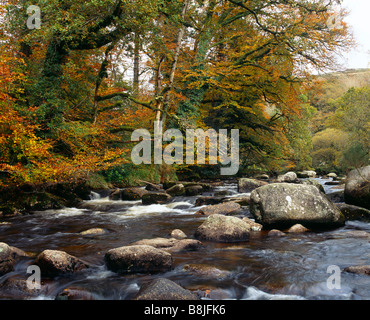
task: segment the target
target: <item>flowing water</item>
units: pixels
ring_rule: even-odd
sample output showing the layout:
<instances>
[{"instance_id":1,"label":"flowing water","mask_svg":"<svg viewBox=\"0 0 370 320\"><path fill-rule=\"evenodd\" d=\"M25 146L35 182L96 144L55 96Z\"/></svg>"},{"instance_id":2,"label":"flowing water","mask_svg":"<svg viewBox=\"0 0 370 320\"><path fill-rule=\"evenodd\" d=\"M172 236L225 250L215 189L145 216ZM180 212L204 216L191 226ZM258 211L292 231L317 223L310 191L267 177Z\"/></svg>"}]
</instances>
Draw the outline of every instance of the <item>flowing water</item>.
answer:
<instances>
[{"instance_id":1,"label":"flowing water","mask_svg":"<svg viewBox=\"0 0 370 320\"><path fill-rule=\"evenodd\" d=\"M0 226L0 241L35 255L46 249L63 250L90 263L90 268L70 276L65 276L54 279L43 279L43 289L41 295L32 299L55 299L56 295L66 288L77 288L85 290L98 299L125 300L133 299L143 285L159 277L165 277L196 293L204 299L244 299L248 300L261 299L327 299L331 300L348 299L370 300L370 277L342 272L340 276L340 289L330 289L328 267L334 264L341 269L354 265L368 265L370 261L370 240L357 231L370 232L370 223L357 221L347 222L343 228L325 232L311 232L300 234L289 234L285 237L277 238L268 237L266 232L252 233L249 242L233 244L224 244L205 242L199 251L174 253L174 268L168 272L152 275L147 274L121 275L108 271L104 264L104 254L110 249L126 245L138 240L159 237L169 237L172 229L182 229L191 239L197 227L207 218L193 214L200 208L193 206L197 197L176 197L170 204L142 206L140 201L112 201L107 198L102 198L96 193L91 193L92 200L84 202L80 207L33 213L29 215L7 218ZM28 278L27 267L33 263L33 259L29 258L20 261L13 272L0 277L0 299L24 299L30 298L17 292L1 289L1 284L11 278ZM79 233L87 229L101 227L107 232L102 235L84 236ZM238 195L236 185L227 184L214 191L226 190L231 197ZM184 266L194 264L207 266L202 272ZM326 186L327 192L336 191L330 188Z\"/></svg>"}]
</instances>

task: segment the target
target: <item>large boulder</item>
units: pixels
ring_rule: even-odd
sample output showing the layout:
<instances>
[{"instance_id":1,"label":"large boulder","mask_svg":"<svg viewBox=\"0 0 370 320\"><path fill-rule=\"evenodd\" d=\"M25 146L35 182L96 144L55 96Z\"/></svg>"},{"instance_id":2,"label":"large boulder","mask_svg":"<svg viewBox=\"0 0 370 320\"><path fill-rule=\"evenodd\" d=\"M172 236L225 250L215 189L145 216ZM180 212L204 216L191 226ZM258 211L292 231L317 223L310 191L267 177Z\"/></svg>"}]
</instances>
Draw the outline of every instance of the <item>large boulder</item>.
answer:
<instances>
[{"instance_id":1,"label":"large boulder","mask_svg":"<svg viewBox=\"0 0 370 320\"><path fill-rule=\"evenodd\" d=\"M241 242L249 240L250 232L250 226L246 222L241 219L236 217L235 217L216 214L209 216L207 220L200 226L199 226L195 233L195 238L200 240L220 242Z\"/></svg>"},{"instance_id":2,"label":"large boulder","mask_svg":"<svg viewBox=\"0 0 370 320\"><path fill-rule=\"evenodd\" d=\"M80 271L89 267L87 263L63 251L55 250L45 250L38 255L35 261L35 264L40 267L42 275L45 275L51 277L68 274L74 273Z\"/></svg>"},{"instance_id":3,"label":"large boulder","mask_svg":"<svg viewBox=\"0 0 370 320\"><path fill-rule=\"evenodd\" d=\"M348 173L346 182L344 195L346 203L370 209L370 165L365 167L353 170Z\"/></svg>"},{"instance_id":4,"label":"large boulder","mask_svg":"<svg viewBox=\"0 0 370 320\"><path fill-rule=\"evenodd\" d=\"M276 183L256 189L251 194L250 210L257 222L262 224L265 228L278 227L284 227L288 228L296 224L302 224L309 228L330 228L344 226L345 220L340 210L319 191L317 187L309 185L281 183Z\"/></svg>"},{"instance_id":5,"label":"large boulder","mask_svg":"<svg viewBox=\"0 0 370 320\"><path fill-rule=\"evenodd\" d=\"M147 245L133 245L131 246L126 246L109 250L105 255L105 262L109 270L120 273L150 273L163 272L172 269L173 259L171 254L163 250Z\"/></svg>"},{"instance_id":6,"label":"large boulder","mask_svg":"<svg viewBox=\"0 0 370 320\"><path fill-rule=\"evenodd\" d=\"M239 179L238 180L238 192L241 193L249 193L253 191L253 190L257 188L269 184L265 181L262 181L254 179L245 178L241 178Z\"/></svg>"},{"instance_id":7,"label":"large boulder","mask_svg":"<svg viewBox=\"0 0 370 320\"><path fill-rule=\"evenodd\" d=\"M196 300L200 300L197 296L190 291L185 289L176 283L168 279L163 278L159 278L154 280L150 283L142 288L136 296L135 300Z\"/></svg>"},{"instance_id":8,"label":"large boulder","mask_svg":"<svg viewBox=\"0 0 370 320\"><path fill-rule=\"evenodd\" d=\"M235 202L228 202L220 204L214 205L213 205L202 208L196 212L196 214L203 215L211 215L215 214L230 215L236 214L240 212L241 206L241 205Z\"/></svg>"}]
</instances>

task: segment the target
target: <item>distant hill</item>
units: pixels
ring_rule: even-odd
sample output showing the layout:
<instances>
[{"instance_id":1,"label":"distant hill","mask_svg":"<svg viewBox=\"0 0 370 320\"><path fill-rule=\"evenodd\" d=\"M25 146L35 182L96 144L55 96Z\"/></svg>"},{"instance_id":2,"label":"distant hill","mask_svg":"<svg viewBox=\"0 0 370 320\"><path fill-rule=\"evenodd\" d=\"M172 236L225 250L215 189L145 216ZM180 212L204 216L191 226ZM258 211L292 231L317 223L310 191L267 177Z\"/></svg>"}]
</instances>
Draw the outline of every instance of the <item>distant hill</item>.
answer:
<instances>
[{"instance_id":1,"label":"distant hill","mask_svg":"<svg viewBox=\"0 0 370 320\"><path fill-rule=\"evenodd\" d=\"M329 73L318 76L318 79L324 81L325 96L329 99L336 99L340 97L352 87L361 87L370 86L370 69L349 69L344 71L338 72Z\"/></svg>"},{"instance_id":2,"label":"distant hill","mask_svg":"<svg viewBox=\"0 0 370 320\"><path fill-rule=\"evenodd\" d=\"M325 121L335 113L335 109L332 103L335 100L341 97L352 87L363 87L367 86L370 87L370 69L349 69L345 71L329 73L317 76L317 79L322 85L314 89L311 93L309 99L311 103L318 111L311 123L311 129L313 133L316 133L325 129L326 129Z\"/></svg>"}]
</instances>

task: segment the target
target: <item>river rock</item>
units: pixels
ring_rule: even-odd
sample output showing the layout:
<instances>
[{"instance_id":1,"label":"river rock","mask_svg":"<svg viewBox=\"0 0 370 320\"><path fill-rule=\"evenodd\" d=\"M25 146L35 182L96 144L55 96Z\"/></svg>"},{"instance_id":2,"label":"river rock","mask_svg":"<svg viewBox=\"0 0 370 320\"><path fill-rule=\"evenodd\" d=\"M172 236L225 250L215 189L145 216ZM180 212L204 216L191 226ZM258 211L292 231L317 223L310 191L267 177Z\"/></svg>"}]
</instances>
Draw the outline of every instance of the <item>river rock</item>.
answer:
<instances>
[{"instance_id":1,"label":"river rock","mask_svg":"<svg viewBox=\"0 0 370 320\"><path fill-rule=\"evenodd\" d=\"M217 214L213 214L200 226L198 228L195 233L195 237L200 240L220 242L241 242L249 240L250 232L250 227L246 222L241 219L236 217L228 216Z\"/></svg>"},{"instance_id":2,"label":"river rock","mask_svg":"<svg viewBox=\"0 0 370 320\"><path fill-rule=\"evenodd\" d=\"M80 232L81 235L85 236L89 236L102 235L106 233L107 232L103 229L101 228L93 228Z\"/></svg>"},{"instance_id":3,"label":"river rock","mask_svg":"<svg viewBox=\"0 0 370 320\"><path fill-rule=\"evenodd\" d=\"M253 191L253 190L257 188L269 184L265 181L262 181L254 179L245 178L241 178L239 179L238 180L238 192L241 193L249 193Z\"/></svg>"},{"instance_id":4,"label":"river rock","mask_svg":"<svg viewBox=\"0 0 370 320\"><path fill-rule=\"evenodd\" d=\"M156 238L152 239L146 239L140 240L130 245L147 245L170 252L193 251L195 251L199 249L202 245L203 244L199 241L194 239L181 239L181 240L173 238L168 239L166 238Z\"/></svg>"},{"instance_id":5,"label":"river rock","mask_svg":"<svg viewBox=\"0 0 370 320\"><path fill-rule=\"evenodd\" d=\"M246 217L245 216L242 220L248 224L249 226L251 231L260 231L264 228L263 227L261 224L257 223Z\"/></svg>"},{"instance_id":6,"label":"river rock","mask_svg":"<svg viewBox=\"0 0 370 320\"><path fill-rule=\"evenodd\" d=\"M315 171L309 170L303 170L305 171L297 172L297 177L300 178L315 178L317 173Z\"/></svg>"},{"instance_id":7,"label":"river rock","mask_svg":"<svg viewBox=\"0 0 370 320\"><path fill-rule=\"evenodd\" d=\"M338 191L337 191L330 193L329 193L326 195L329 200L334 203L343 203L344 201L344 191L342 190Z\"/></svg>"},{"instance_id":8,"label":"river rock","mask_svg":"<svg viewBox=\"0 0 370 320\"><path fill-rule=\"evenodd\" d=\"M307 232L310 230L308 229L307 228L300 224L296 224L294 225L287 230L288 233L302 233Z\"/></svg>"},{"instance_id":9,"label":"river rock","mask_svg":"<svg viewBox=\"0 0 370 320\"><path fill-rule=\"evenodd\" d=\"M203 186L199 185L190 185L185 187L185 192L186 196L194 196L202 194L203 190Z\"/></svg>"},{"instance_id":10,"label":"river rock","mask_svg":"<svg viewBox=\"0 0 370 320\"><path fill-rule=\"evenodd\" d=\"M251 199L250 210L257 223L261 223L265 227L270 227L275 226L288 228L295 224L299 223L311 228L328 228L344 226L345 220L339 209L322 194L315 186L299 184L277 183L256 189L251 194Z\"/></svg>"},{"instance_id":11,"label":"river rock","mask_svg":"<svg viewBox=\"0 0 370 320\"><path fill-rule=\"evenodd\" d=\"M277 229L273 229L269 231L267 235L269 236L267 237L283 237L287 235L283 232Z\"/></svg>"},{"instance_id":12,"label":"river rock","mask_svg":"<svg viewBox=\"0 0 370 320\"><path fill-rule=\"evenodd\" d=\"M370 275L370 265L365 265L363 266L351 266L344 269L343 271L346 272L358 274L365 275Z\"/></svg>"},{"instance_id":13,"label":"river rock","mask_svg":"<svg viewBox=\"0 0 370 320\"><path fill-rule=\"evenodd\" d=\"M163 278L159 278L154 280L150 283L142 288L140 290L135 299L136 300L164 300L162 301L169 300L200 300L197 296L190 291L185 289L176 283L168 279Z\"/></svg>"},{"instance_id":14,"label":"river rock","mask_svg":"<svg viewBox=\"0 0 370 320\"><path fill-rule=\"evenodd\" d=\"M347 221L353 220L366 221L370 221L370 210L360 207L343 203L341 203L335 204L342 213Z\"/></svg>"},{"instance_id":15,"label":"river rock","mask_svg":"<svg viewBox=\"0 0 370 320\"><path fill-rule=\"evenodd\" d=\"M268 174L259 174L253 177L256 179L259 180L269 180L269 178L270 178Z\"/></svg>"},{"instance_id":16,"label":"river rock","mask_svg":"<svg viewBox=\"0 0 370 320\"><path fill-rule=\"evenodd\" d=\"M180 196L185 194L185 188L183 184L177 184L173 186L166 190L166 194L167 193L172 196Z\"/></svg>"},{"instance_id":17,"label":"river rock","mask_svg":"<svg viewBox=\"0 0 370 320\"><path fill-rule=\"evenodd\" d=\"M288 172L283 175L278 176L277 181L278 182L292 183L296 183L299 182L297 175L295 172Z\"/></svg>"},{"instance_id":18,"label":"river rock","mask_svg":"<svg viewBox=\"0 0 370 320\"><path fill-rule=\"evenodd\" d=\"M187 237L187 236L182 230L178 229L173 229L171 233L171 237L179 240L186 239Z\"/></svg>"},{"instance_id":19,"label":"river rock","mask_svg":"<svg viewBox=\"0 0 370 320\"><path fill-rule=\"evenodd\" d=\"M115 201L121 200L121 190L117 188L118 189L112 190L112 191L109 196L109 199Z\"/></svg>"},{"instance_id":20,"label":"river rock","mask_svg":"<svg viewBox=\"0 0 370 320\"><path fill-rule=\"evenodd\" d=\"M46 275L52 277L60 275L69 274L74 273L80 271L89 267L87 263L63 251L55 250L45 250L38 255L34 263L39 266L41 270L42 275Z\"/></svg>"},{"instance_id":21,"label":"river rock","mask_svg":"<svg viewBox=\"0 0 370 320\"><path fill-rule=\"evenodd\" d=\"M248 195L243 195L239 196L230 198L224 198L222 202L224 203L229 202L234 202L241 205L242 206L249 206L250 202L250 196Z\"/></svg>"},{"instance_id":22,"label":"river rock","mask_svg":"<svg viewBox=\"0 0 370 320\"><path fill-rule=\"evenodd\" d=\"M171 254L163 250L147 245L133 245L129 246L126 246L109 250L105 255L105 262L109 270L120 273L152 273L168 271L172 268L173 260Z\"/></svg>"},{"instance_id":23,"label":"river rock","mask_svg":"<svg viewBox=\"0 0 370 320\"><path fill-rule=\"evenodd\" d=\"M59 292L56 297L55 300L66 300L71 301L75 300L79 301L79 300L83 301L96 300L98 299L97 296L90 292L82 288L76 287L68 287Z\"/></svg>"},{"instance_id":24,"label":"river rock","mask_svg":"<svg viewBox=\"0 0 370 320\"><path fill-rule=\"evenodd\" d=\"M327 181L329 182L325 182L325 185L333 186L337 186L342 184L342 182L340 181Z\"/></svg>"},{"instance_id":25,"label":"river rock","mask_svg":"<svg viewBox=\"0 0 370 320\"><path fill-rule=\"evenodd\" d=\"M326 193L324 188L322 184L318 181L312 178L310 178L308 179L303 181L302 183L308 185L312 185L318 188L319 190L320 191L325 194Z\"/></svg>"},{"instance_id":26,"label":"river rock","mask_svg":"<svg viewBox=\"0 0 370 320\"><path fill-rule=\"evenodd\" d=\"M0 276L13 271L16 263L19 259L20 257L27 256L25 252L17 248L8 245L8 244L0 242Z\"/></svg>"},{"instance_id":27,"label":"river rock","mask_svg":"<svg viewBox=\"0 0 370 320\"><path fill-rule=\"evenodd\" d=\"M122 200L131 201L140 200L146 194L150 192L148 191L143 188L126 188L122 190L121 191L121 198Z\"/></svg>"},{"instance_id":28,"label":"river rock","mask_svg":"<svg viewBox=\"0 0 370 320\"><path fill-rule=\"evenodd\" d=\"M12 300L14 299L21 300L27 298L34 298L38 296L43 292L43 288L39 289L32 289L28 287L26 278L10 277L3 281L0 285L0 297L4 297L7 299L11 298Z\"/></svg>"},{"instance_id":29,"label":"river rock","mask_svg":"<svg viewBox=\"0 0 370 320\"><path fill-rule=\"evenodd\" d=\"M192 274L203 277L216 278L220 279L221 278L225 278L231 274L231 272L226 270L222 270L213 266L211 266L204 264L188 264L183 267L183 270Z\"/></svg>"},{"instance_id":30,"label":"river rock","mask_svg":"<svg viewBox=\"0 0 370 320\"><path fill-rule=\"evenodd\" d=\"M347 177L344 195L346 203L366 208L366 209L370 209L370 165L365 167L361 168L350 171Z\"/></svg>"},{"instance_id":31,"label":"river rock","mask_svg":"<svg viewBox=\"0 0 370 320\"><path fill-rule=\"evenodd\" d=\"M160 185L148 182L145 182L146 184L145 190L150 191L156 192L164 190L163 189L161 185L160 187Z\"/></svg>"},{"instance_id":32,"label":"river rock","mask_svg":"<svg viewBox=\"0 0 370 320\"><path fill-rule=\"evenodd\" d=\"M169 194L165 193L157 193L149 192L151 193L147 193L142 196L142 203L143 205L160 204L164 204L169 202L172 198Z\"/></svg>"},{"instance_id":33,"label":"river rock","mask_svg":"<svg viewBox=\"0 0 370 320\"><path fill-rule=\"evenodd\" d=\"M241 206L241 205L235 202L228 202L220 204L209 206L202 208L196 212L196 214L201 215L211 215L215 214L230 215L236 214L240 212Z\"/></svg>"},{"instance_id":34,"label":"river rock","mask_svg":"<svg viewBox=\"0 0 370 320\"><path fill-rule=\"evenodd\" d=\"M334 181L337 177L337 174L332 172L332 173L327 174L327 177L332 178Z\"/></svg>"},{"instance_id":35,"label":"river rock","mask_svg":"<svg viewBox=\"0 0 370 320\"><path fill-rule=\"evenodd\" d=\"M223 197L204 196L203 196L201 196L197 198L195 204L196 207L200 206L209 205L213 205L222 203L224 199Z\"/></svg>"}]
</instances>

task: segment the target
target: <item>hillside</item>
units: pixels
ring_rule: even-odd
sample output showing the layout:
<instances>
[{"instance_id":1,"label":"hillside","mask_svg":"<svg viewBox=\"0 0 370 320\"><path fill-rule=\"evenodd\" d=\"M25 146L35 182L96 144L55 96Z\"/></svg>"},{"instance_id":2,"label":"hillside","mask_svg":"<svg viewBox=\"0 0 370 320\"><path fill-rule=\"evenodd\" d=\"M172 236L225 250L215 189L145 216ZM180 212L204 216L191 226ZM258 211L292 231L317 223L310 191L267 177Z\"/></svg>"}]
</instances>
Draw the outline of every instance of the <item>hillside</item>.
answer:
<instances>
[{"instance_id":1,"label":"hillside","mask_svg":"<svg viewBox=\"0 0 370 320\"><path fill-rule=\"evenodd\" d=\"M369 133L366 126L370 119L369 108L370 69L361 69L359 70L349 70L321 75L317 79L320 84L311 94L310 99L312 106L316 108L317 112L311 122L311 130L313 134L313 151L312 155L314 167L327 171L347 171L349 167L355 166L355 164L366 164L368 161L368 147Z\"/></svg>"}]
</instances>

